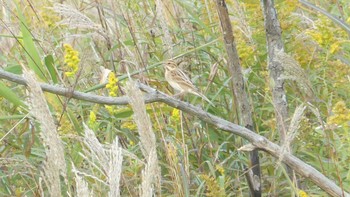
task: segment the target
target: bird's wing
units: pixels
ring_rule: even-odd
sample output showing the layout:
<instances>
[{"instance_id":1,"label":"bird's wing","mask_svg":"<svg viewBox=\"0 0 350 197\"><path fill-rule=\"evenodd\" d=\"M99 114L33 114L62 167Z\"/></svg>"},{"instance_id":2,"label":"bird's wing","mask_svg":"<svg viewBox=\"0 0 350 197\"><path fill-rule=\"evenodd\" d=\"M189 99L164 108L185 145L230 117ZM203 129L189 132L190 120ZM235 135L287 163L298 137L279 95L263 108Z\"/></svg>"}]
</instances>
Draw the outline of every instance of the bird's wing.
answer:
<instances>
[{"instance_id":1,"label":"bird's wing","mask_svg":"<svg viewBox=\"0 0 350 197\"><path fill-rule=\"evenodd\" d=\"M179 69L178 68L174 74L173 79L176 80L177 83L179 83L183 86L187 88L186 91L189 91L189 89L193 89L191 90L197 91L197 88L194 86L192 82L189 78L184 72Z\"/></svg>"}]
</instances>

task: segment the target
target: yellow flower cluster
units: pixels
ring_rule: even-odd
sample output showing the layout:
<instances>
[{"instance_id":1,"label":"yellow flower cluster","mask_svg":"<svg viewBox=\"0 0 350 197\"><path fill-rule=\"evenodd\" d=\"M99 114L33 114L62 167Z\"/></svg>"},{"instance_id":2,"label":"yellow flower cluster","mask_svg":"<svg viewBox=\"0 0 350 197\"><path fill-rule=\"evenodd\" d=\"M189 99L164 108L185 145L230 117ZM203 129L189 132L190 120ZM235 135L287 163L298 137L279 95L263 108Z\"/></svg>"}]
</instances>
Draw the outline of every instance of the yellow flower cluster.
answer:
<instances>
[{"instance_id":1,"label":"yellow flower cluster","mask_svg":"<svg viewBox=\"0 0 350 197\"><path fill-rule=\"evenodd\" d=\"M218 164L215 166L217 171L222 175L226 174L225 173L225 169L220 165Z\"/></svg>"},{"instance_id":2,"label":"yellow flower cluster","mask_svg":"<svg viewBox=\"0 0 350 197\"><path fill-rule=\"evenodd\" d=\"M175 108L173 108L173 109L170 116L170 122L169 126L173 129L174 129L174 130L176 134L176 138L181 138L181 132L178 132L181 124L181 121L180 110L179 110Z\"/></svg>"},{"instance_id":3,"label":"yellow flower cluster","mask_svg":"<svg viewBox=\"0 0 350 197\"><path fill-rule=\"evenodd\" d=\"M225 193L225 192L220 186L215 178L216 177L211 177L207 175L203 174L205 175L201 175L201 178L205 180L207 188L206 196L211 197L221 197L226 196Z\"/></svg>"},{"instance_id":4,"label":"yellow flower cluster","mask_svg":"<svg viewBox=\"0 0 350 197\"><path fill-rule=\"evenodd\" d=\"M112 72L110 72L108 78L108 85L107 83L106 87L109 91L109 95L113 97L117 96L118 88L118 84L117 86L118 80L114 73Z\"/></svg>"},{"instance_id":5,"label":"yellow flower cluster","mask_svg":"<svg viewBox=\"0 0 350 197\"><path fill-rule=\"evenodd\" d=\"M96 122L96 113L95 115L94 111L90 111L89 120L89 122L94 123Z\"/></svg>"},{"instance_id":6,"label":"yellow flower cluster","mask_svg":"<svg viewBox=\"0 0 350 197\"><path fill-rule=\"evenodd\" d=\"M78 66L80 62L79 56L79 52L73 49L73 47L69 44L65 44L63 45L65 53L64 60L64 61L66 65L66 69L70 71L65 72L65 74L67 77L71 77L75 75L79 68Z\"/></svg>"},{"instance_id":7,"label":"yellow flower cluster","mask_svg":"<svg viewBox=\"0 0 350 197\"><path fill-rule=\"evenodd\" d=\"M106 105L105 106L106 110L110 113L109 114L113 115L116 111L115 107L114 106Z\"/></svg>"},{"instance_id":8,"label":"yellow flower cluster","mask_svg":"<svg viewBox=\"0 0 350 197\"><path fill-rule=\"evenodd\" d=\"M299 190L298 195L299 193L299 197L308 197L307 193L305 191L301 190Z\"/></svg>"},{"instance_id":9,"label":"yellow flower cluster","mask_svg":"<svg viewBox=\"0 0 350 197\"><path fill-rule=\"evenodd\" d=\"M326 73L328 78L331 79L332 79L332 84L333 84L335 88L339 88L344 87L342 88L348 89L349 81L350 70L348 65L343 63L339 60L334 60L336 61L328 61L327 69L329 69L329 72Z\"/></svg>"},{"instance_id":10,"label":"yellow flower cluster","mask_svg":"<svg viewBox=\"0 0 350 197\"><path fill-rule=\"evenodd\" d=\"M57 21L59 21L62 19L51 9L45 8L43 12L41 14L42 18L45 23L49 28L57 26L56 25Z\"/></svg>"},{"instance_id":11,"label":"yellow flower cluster","mask_svg":"<svg viewBox=\"0 0 350 197\"><path fill-rule=\"evenodd\" d=\"M180 110L175 108L172 110L171 116L171 120L175 122L176 122L177 125L180 121Z\"/></svg>"},{"instance_id":12,"label":"yellow flower cluster","mask_svg":"<svg viewBox=\"0 0 350 197\"><path fill-rule=\"evenodd\" d=\"M138 128L137 127L135 123L130 119L130 120L123 121L122 125L121 123L121 128L130 129L128 130L134 131Z\"/></svg>"},{"instance_id":13,"label":"yellow flower cluster","mask_svg":"<svg viewBox=\"0 0 350 197\"><path fill-rule=\"evenodd\" d=\"M254 53L255 51L253 46L248 44L247 42L242 39L241 38L237 45L237 49L239 53L239 56L242 61L242 65L245 69L246 68L248 64L246 63L252 60L254 60Z\"/></svg>"},{"instance_id":14,"label":"yellow flower cluster","mask_svg":"<svg viewBox=\"0 0 350 197\"><path fill-rule=\"evenodd\" d=\"M324 47L330 44L333 39L332 33L326 28L324 28L320 29L307 31L307 34L311 36L319 45Z\"/></svg>"},{"instance_id":15,"label":"yellow flower cluster","mask_svg":"<svg viewBox=\"0 0 350 197\"><path fill-rule=\"evenodd\" d=\"M329 118L327 122L329 124L343 125L343 126L347 127L349 126L350 118L350 109L346 107L346 105L344 101L340 101L336 103L332 110L334 114L330 117Z\"/></svg>"},{"instance_id":16,"label":"yellow flower cluster","mask_svg":"<svg viewBox=\"0 0 350 197\"><path fill-rule=\"evenodd\" d=\"M297 9L299 4L298 0L285 0L285 1L278 3L276 3L276 7L279 13L278 16L280 19L280 23L282 30L287 30L288 27L295 26L296 23L295 20L290 20L292 13Z\"/></svg>"},{"instance_id":17,"label":"yellow flower cluster","mask_svg":"<svg viewBox=\"0 0 350 197\"><path fill-rule=\"evenodd\" d=\"M63 116L59 125L58 130L60 134L60 135L71 134L76 134L76 130L75 130L73 125L68 116L67 115L63 115ZM62 114L58 113L57 112L56 117L60 117L61 115Z\"/></svg>"},{"instance_id":18,"label":"yellow flower cluster","mask_svg":"<svg viewBox=\"0 0 350 197\"><path fill-rule=\"evenodd\" d=\"M341 42L339 42L335 36L334 36L336 32L331 28L331 24L330 23L327 19L321 18L320 20L316 22L316 25L317 29L307 31L307 34L311 36L320 46L328 48L330 53L333 54L340 50L341 48Z\"/></svg>"},{"instance_id":19,"label":"yellow flower cluster","mask_svg":"<svg viewBox=\"0 0 350 197\"><path fill-rule=\"evenodd\" d=\"M88 126L93 130L97 130L98 126L98 122L96 122L97 118L97 117L94 111L92 111L94 110L90 111L88 122Z\"/></svg>"},{"instance_id":20,"label":"yellow flower cluster","mask_svg":"<svg viewBox=\"0 0 350 197\"><path fill-rule=\"evenodd\" d=\"M340 43L338 42L333 42L335 43L331 44L330 49L330 53L333 54L337 52L337 50L338 52L340 48L341 50Z\"/></svg>"}]
</instances>

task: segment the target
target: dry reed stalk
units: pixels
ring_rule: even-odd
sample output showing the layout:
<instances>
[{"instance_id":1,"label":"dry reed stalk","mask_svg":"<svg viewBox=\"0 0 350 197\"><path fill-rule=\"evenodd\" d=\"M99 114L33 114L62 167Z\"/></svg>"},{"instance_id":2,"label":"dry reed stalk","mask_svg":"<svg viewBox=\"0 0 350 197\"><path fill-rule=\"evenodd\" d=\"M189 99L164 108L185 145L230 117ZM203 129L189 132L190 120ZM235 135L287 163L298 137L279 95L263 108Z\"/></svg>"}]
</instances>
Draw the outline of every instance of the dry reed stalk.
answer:
<instances>
[{"instance_id":1,"label":"dry reed stalk","mask_svg":"<svg viewBox=\"0 0 350 197\"><path fill-rule=\"evenodd\" d=\"M40 134L45 150L46 156L46 160L44 164L42 176L45 182L49 192L50 196L57 197L61 196L61 189L60 174L66 179L66 165L64 155L64 148L61 140L59 136L55 125L54 120L51 115L43 93L39 84L36 80L34 74L23 66L24 74L23 74L28 84L29 94L29 99L30 113L36 120L40 125L41 130Z\"/></svg>"},{"instance_id":2,"label":"dry reed stalk","mask_svg":"<svg viewBox=\"0 0 350 197\"><path fill-rule=\"evenodd\" d=\"M174 189L174 192L180 197L184 196L184 190L182 182L181 174L181 170L179 164L178 157L177 153L176 148L172 142L168 142L166 145L165 149L166 151L166 157L168 162L169 168L170 177L171 177Z\"/></svg>"}]
</instances>

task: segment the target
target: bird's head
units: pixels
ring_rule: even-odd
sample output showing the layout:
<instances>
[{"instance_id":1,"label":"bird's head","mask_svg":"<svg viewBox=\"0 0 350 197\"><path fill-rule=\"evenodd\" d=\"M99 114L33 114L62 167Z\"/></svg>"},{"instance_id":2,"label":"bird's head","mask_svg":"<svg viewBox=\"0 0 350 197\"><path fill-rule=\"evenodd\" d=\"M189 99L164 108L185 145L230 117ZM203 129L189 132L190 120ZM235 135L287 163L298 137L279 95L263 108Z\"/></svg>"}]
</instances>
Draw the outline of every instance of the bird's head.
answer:
<instances>
[{"instance_id":1,"label":"bird's head","mask_svg":"<svg viewBox=\"0 0 350 197\"><path fill-rule=\"evenodd\" d=\"M177 65L175 61L173 60L167 60L164 65L165 69L168 71L172 71L176 69L177 69Z\"/></svg>"}]
</instances>

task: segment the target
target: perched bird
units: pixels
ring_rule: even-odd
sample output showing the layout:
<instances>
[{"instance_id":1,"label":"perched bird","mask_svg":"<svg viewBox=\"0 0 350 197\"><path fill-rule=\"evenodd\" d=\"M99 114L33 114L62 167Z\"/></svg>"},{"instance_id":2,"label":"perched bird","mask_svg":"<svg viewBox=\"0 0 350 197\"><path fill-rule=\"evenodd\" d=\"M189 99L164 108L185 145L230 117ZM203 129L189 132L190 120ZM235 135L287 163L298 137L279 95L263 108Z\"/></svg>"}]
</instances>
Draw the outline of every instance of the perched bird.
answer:
<instances>
[{"instance_id":1,"label":"perched bird","mask_svg":"<svg viewBox=\"0 0 350 197\"><path fill-rule=\"evenodd\" d=\"M165 78L170 85L176 90L180 92L179 94L190 93L191 93L197 96L201 97L213 106L215 105L207 98L207 97L200 93L196 87L193 84L187 75L179 68L178 67L176 62L172 60L168 60L164 65L165 69Z\"/></svg>"}]
</instances>

